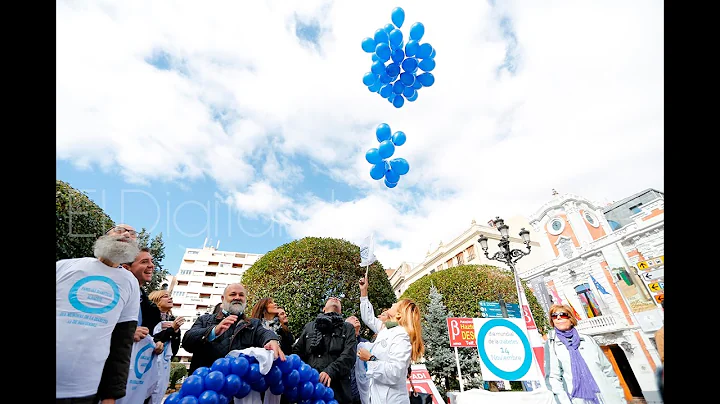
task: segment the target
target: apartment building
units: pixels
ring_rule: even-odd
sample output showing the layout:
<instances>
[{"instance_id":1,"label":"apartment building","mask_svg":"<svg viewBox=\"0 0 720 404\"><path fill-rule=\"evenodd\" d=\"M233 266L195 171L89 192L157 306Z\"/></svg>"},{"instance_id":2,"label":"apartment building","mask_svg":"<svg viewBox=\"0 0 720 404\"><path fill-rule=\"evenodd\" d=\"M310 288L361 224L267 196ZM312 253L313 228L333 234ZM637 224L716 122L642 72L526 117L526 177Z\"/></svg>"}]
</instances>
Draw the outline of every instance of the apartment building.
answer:
<instances>
[{"instance_id":1,"label":"apartment building","mask_svg":"<svg viewBox=\"0 0 720 404\"><path fill-rule=\"evenodd\" d=\"M242 274L256 262L263 254L257 254L216 250L219 244L215 247L205 245L201 248L187 248L178 272L171 282L169 290L173 299L173 313L176 317L181 316L187 318L181 329L183 335L192 325L199 316L213 311L214 307L221 302L221 296L227 284L241 282ZM177 355L188 368L192 354L184 350L181 345Z\"/></svg>"}]
</instances>

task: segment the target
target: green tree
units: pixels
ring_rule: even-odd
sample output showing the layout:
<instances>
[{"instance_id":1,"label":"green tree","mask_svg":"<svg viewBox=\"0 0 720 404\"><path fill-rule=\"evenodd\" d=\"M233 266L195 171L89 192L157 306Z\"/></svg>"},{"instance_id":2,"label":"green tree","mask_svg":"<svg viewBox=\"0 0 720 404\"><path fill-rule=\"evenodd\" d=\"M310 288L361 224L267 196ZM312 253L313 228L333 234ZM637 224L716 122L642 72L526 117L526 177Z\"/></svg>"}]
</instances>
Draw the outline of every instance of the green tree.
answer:
<instances>
[{"instance_id":1,"label":"green tree","mask_svg":"<svg viewBox=\"0 0 720 404\"><path fill-rule=\"evenodd\" d=\"M77 190L64 181L56 180L56 260L86 257L94 257L93 246L97 238L105 233L114 226L113 220L96 204L84 193Z\"/></svg>"},{"instance_id":2,"label":"green tree","mask_svg":"<svg viewBox=\"0 0 720 404\"><path fill-rule=\"evenodd\" d=\"M146 283L143 287L148 294L153 291L159 290L162 283L169 273L163 266L162 262L165 257L164 247L164 243L162 239L162 233L158 234L151 239L149 234L144 227L142 228L137 237L138 244L140 248L149 248L150 253L153 257L153 262L155 266L152 278L150 282Z\"/></svg>"},{"instance_id":3,"label":"green tree","mask_svg":"<svg viewBox=\"0 0 720 404\"><path fill-rule=\"evenodd\" d=\"M288 315L291 330L297 336L307 322L313 320L322 309L327 298L333 296L340 298L344 317L355 315L359 318L359 290L358 281L364 274L365 268L359 266L360 258L360 250L358 246L345 240L333 238L306 237L280 246L264 255L243 274L242 281L248 292L248 311L261 298L272 297L276 303L284 307ZM390 307L396 300L387 275L379 261L369 266L369 298L377 312L381 308ZM360 334L369 339L370 332L363 323Z\"/></svg>"},{"instance_id":4,"label":"green tree","mask_svg":"<svg viewBox=\"0 0 720 404\"><path fill-rule=\"evenodd\" d=\"M517 303L518 299L513 276L510 271L489 265L461 265L437 272L421 278L411 284L400 298L413 298L424 311L429 303L429 290L432 282L435 286L444 297L445 306L458 317L465 317L476 318L480 317L479 300L492 301L497 301L499 293L507 303ZM540 304L525 282L521 281L524 287L525 295L541 336L549 331L549 323Z\"/></svg>"}]
</instances>

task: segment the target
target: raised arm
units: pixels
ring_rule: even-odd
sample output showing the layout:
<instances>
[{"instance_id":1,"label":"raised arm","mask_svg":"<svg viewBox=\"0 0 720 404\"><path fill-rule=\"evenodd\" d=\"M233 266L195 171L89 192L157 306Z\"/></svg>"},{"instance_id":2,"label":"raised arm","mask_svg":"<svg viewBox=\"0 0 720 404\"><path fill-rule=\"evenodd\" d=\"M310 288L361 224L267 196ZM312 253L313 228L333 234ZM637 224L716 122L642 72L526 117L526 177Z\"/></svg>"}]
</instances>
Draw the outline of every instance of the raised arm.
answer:
<instances>
[{"instance_id":1,"label":"raised arm","mask_svg":"<svg viewBox=\"0 0 720 404\"><path fill-rule=\"evenodd\" d=\"M368 297L368 282L367 275L359 280L360 294L360 312L362 320L373 332L378 333L384 323L376 317L374 313L374 309Z\"/></svg>"}]
</instances>

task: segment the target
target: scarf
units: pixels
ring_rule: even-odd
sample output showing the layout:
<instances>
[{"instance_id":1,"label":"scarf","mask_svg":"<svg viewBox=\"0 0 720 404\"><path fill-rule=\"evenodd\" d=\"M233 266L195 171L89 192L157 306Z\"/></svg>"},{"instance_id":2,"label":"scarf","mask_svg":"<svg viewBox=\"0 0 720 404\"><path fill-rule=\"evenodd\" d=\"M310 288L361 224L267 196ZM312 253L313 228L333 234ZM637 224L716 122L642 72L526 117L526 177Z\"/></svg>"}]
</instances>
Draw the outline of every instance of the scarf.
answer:
<instances>
[{"instance_id":1,"label":"scarf","mask_svg":"<svg viewBox=\"0 0 720 404\"><path fill-rule=\"evenodd\" d=\"M175 318L169 311L167 312L160 312L161 321L174 321L175 319Z\"/></svg>"},{"instance_id":2,"label":"scarf","mask_svg":"<svg viewBox=\"0 0 720 404\"><path fill-rule=\"evenodd\" d=\"M580 339L578 331L574 327L566 331L555 328L556 334L560 341L565 345L569 352L573 382L573 390L571 394L571 398L579 398L595 404L600 404L597 396L600 392L597 384L593 377L587 364L579 351Z\"/></svg>"},{"instance_id":3,"label":"scarf","mask_svg":"<svg viewBox=\"0 0 720 404\"><path fill-rule=\"evenodd\" d=\"M274 332L279 335L278 331L281 327L280 320L279 322L279 317L275 316L272 320L267 320L263 317L262 322L263 327Z\"/></svg>"},{"instance_id":4,"label":"scarf","mask_svg":"<svg viewBox=\"0 0 720 404\"><path fill-rule=\"evenodd\" d=\"M398 325L399 323L396 321L388 320L384 323L386 328L389 329L394 327Z\"/></svg>"}]
</instances>

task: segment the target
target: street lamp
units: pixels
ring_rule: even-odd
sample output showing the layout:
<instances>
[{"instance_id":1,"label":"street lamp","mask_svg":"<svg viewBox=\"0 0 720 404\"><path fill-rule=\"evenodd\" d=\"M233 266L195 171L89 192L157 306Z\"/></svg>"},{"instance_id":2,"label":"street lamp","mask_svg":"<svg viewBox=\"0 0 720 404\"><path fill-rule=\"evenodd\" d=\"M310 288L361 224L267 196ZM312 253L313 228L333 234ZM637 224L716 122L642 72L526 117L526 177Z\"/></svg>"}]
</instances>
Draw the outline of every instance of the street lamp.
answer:
<instances>
[{"instance_id":1,"label":"street lamp","mask_svg":"<svg viewBox=\"0 0 720 404\"><path fill-rule=\"evenodd\" d=\"M530 254L531 250L530 243L530 232L522 227L519 235L527 248L527 252L517 249L510 249L509 228L500 217L495 217L494 224L500 233L501 238L498 244L499 250L491 257L488 252L488 238L481 234L478 241L486 257L490 260L494 260L502 262L508 265L513 273L519 304L522 310L523 301L521 284L515 267L515 263L522 258Z\"/></svg>"}]
</instances>

